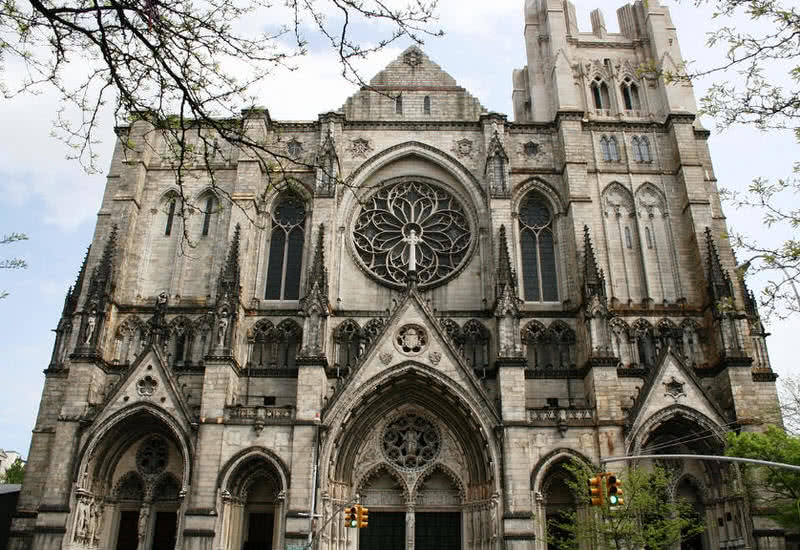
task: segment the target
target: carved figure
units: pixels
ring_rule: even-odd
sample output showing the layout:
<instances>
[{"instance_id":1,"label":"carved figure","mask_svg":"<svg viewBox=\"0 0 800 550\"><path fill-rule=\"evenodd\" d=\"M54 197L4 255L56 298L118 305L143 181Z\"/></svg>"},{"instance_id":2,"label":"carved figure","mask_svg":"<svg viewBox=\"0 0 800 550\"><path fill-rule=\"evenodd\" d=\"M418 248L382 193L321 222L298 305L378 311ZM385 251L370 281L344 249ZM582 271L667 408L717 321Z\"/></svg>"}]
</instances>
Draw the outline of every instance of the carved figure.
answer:
<instances>
[{"instance_id":1,"label":"carved figure","mask_svg":"<svg viewBox=\"0 0 800 550\"><path fill-rule=\"evenodd\" d=\"M96 321L94 315L97 313L93 310L87 322L86 333L84 343L86 345L90 345L92 340L96 324Z\"/></svg>"}]
</instances>

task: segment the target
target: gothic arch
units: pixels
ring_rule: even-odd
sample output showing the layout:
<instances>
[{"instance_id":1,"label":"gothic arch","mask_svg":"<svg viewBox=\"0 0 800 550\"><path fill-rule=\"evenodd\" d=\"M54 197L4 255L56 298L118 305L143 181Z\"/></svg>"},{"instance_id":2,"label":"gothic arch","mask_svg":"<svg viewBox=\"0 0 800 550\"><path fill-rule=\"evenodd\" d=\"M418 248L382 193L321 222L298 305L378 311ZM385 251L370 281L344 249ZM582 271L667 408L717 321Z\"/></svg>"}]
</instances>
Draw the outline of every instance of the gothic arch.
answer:
<instances>
[{"instance_id":1,"label":"gothic arch","mask_svg":"<svg viewBox=\"0 0 800 550\"><path fill-rule=\"evenodd\" d=\"M272 467L278 475L278 480L281 486L281 490L288 491L290 487L290 476L289 469L280 457L272 451L264 447L250 447L240 451L227 460L218 473L216 486L219 491L228 490L232 479L239 469L241 465L250 460L259 459L272 466Z\"/></svg>"},{"instance_id":2,"label":"gothic arch","mask_svg":"<svg viewBox=\"0 0 800 550\"><path fill-rule=\"evenodd\" d=\"M706 440L710 438L722 449L725 445L725 431L720 424L699 411L684 405L676 404L660 410L639 424L625 440L627 454L636 455L641 453L643 445L655 431L671 422L676 420L693 424L700 428L700 433L708 433ZM639 419L633 419L635 423Z\"/></svg>"},{"instance_id":3,"label":"gothic arch","mask_svg":"<svg viewBox=\"0 0 800 550\"><path fill-rule=\"evenodd\" d=\"M543 482L552 468L560 463L571 460L577 460L591 466L593 463L590 459L580 452L567 448L557 448L540 459L534 467L531 474L530 483L531 490L535 492L541 492Z\"/></svg>"},{"instance_id":4,"label":"gothic arch","mask_svg":"<svg viewBox=\"0 0 800 550\"><path fill-rule=\"evenodd\" d=\"M493 436L494 430L491 419L497 420L496 411L481 405L437 369L411 361L408 361L385 371L341 394L329 404L331 408L323 413L323 424L330 427L320 453L321 479L352 485L356 481L350 478L364 433L392 411L403 405L410 405L428 413L447 425L462 453L469 485L492 487L490 493L499 491L499 450Z\"/></svg>"},{"instance_id":5,"label":"gothic arch","mask_svg":"<svg viewBox=\"0 0 800 550\"><path fill-rule=\"evenodd\" d=\"M361 196L363 192L362 186L372 175L393 162L409 156L418 156L440 167L450 174L463 186L463 190L455 190L457 195L462 195L464 191L469 197L469 209L472 214L476 208L480 208L485 202L486 193L477 179L461 162L442 150L427 144L415 141L409 141L392 146L377 153L365 161L352 172L347 181L348 185L353 189L359 189L354 193L346 194L343 200L343 211L351 213L356 199L355 195ZM367 188L367 194L371 193Z\"/></svg>"},{"instance_id":6,"label":"gothic arch","mask_svg":"<svg viewBox=\"0 0 800 550\"><path fill-rule=\"evenodd\" d=\"M419 491L423 486L426 480L436 473L441 473L450 480L457 489L459 493L459 498L462 503L466 501L467 493L466 488L463 480L448 466L441 462L435 462L421 473L417 479L411 493L412 499L416 499Z\"/></svg>"},{"instance_id":7,"label":"gothic arch","mask_svg":"<svg viewBox=\"0 0 800 550\"><path fill-rule=\"evenodd\" d=\"M410 501L412 492L405 481L391 465L383 461L372 466L360 476L354 485L357 493L361 493L368 486L371 481L377 477L380 473L384 472L397 482L401 488L403 493L403 497L406 502Z\"/></svg>"},{"instance_id":8,"label":"gothic arch","mask_svg":"<svg viewBox=\"0 0 800 550\"><path fill-rule=\"evenodd\" d=\"M193 447L188 432L181 422L166 411L150 403L140 402L122 409L103 421L91 432L92 436L83 446L73 469L73 477L77 482L79 488L90 490L89 484L96 479L103 485L109 473L117 465L114 460L99 460L90 473L89 469L90 463L98 458L98 453L114 452L118 454L126 449L137 439L144 435L143 428L148 420L162 430L165 436L170 438L180 451L183 464L181 491L187 491L191 480L193 456ZM117 437L118 441L113 443L107 439L114 439L116 434L124 434L124 438Z\"/></svg>"},{"instance_id":9,"label":"gothic arch","mask_svg":"<svg viewBox=\"0 0 800 550\"><path fill-rule=\"evenodd\" d=\"M694 488L701 499L701 504L708 504L711 500L711 496L709 493L707 485L693 474L686 472L678 476L675 480L672 487L671 486L673 497L676 496L678 487L685 481Z\"/></svg>"},{"instance_id":10,"label":"gothic arch","mask_svg":"<svg viewBox=\"0 0 800 550\"><path fill-rule=\"evenodd\" d=\"M518 214L522 203L528 196L531 192L535 192L542 196L547 202L550 207L554 217L559 218L563 216L566 211L565 206L560 194L554 186L542 178L534 177L521 182L514 187L512 201L512 212Z\"/></svg>"}]
</instances>

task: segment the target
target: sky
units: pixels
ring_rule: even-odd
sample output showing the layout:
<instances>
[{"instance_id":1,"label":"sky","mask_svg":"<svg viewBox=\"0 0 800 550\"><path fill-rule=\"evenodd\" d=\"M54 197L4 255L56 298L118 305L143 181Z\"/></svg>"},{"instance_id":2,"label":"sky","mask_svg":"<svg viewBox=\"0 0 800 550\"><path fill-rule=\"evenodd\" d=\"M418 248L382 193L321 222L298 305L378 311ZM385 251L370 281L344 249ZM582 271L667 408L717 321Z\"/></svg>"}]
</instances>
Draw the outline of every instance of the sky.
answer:
<instances>
[{"instance_id":1,"label":"sky","mask_svg":"<svg viewBox=\"0 0 800 550\"><path fill-rule=\"evenodd\" d=\"M12 255L24 257L30 266L24 271L0 270L0 289L10 292L0 303L0 448L16 450L27 456L30 439L54 339L53 330L59 319L66 290L73 283L92 235L105 183L104 174L87 175L76 161L64 158L69 152L64 144L51 137L52 122L59 107L57 97L46 91L40 94L0 100L0 224L0 233L25 232L29 240L0 248L0 258ZM523 0L439 0L439 25L446 33L445 37L428 39L422 49L490 110L505 113L513 121L511 70L525 66ZM338 109L356 89L339 76L339 68L330 52L312 46L310 54L299 62L298 71L278 73L258 91L259 103L267 107L273 119L316 120L318 114ZM786 177L798 155L798 146L789 133L772 132L767 135L744 127L717 133L713 120L703 119L703 124L713 132L709 142L719 186L743 190L756 176ZM662 0L671 10L684 57L705 68L721 61L724 51L706 46L706 32L721 25L711 19L711 9L694 7L690 0ZM790 337L800 326L800 320L770 323L769 351L773 367L780 375L798 374L798 366L790 359ZM788 234L763 227L757 213L727 208L728 225L767 243L775 243ZM580 31L590 31L589 10L601 7L609 32L618 32L615 10L626 2L617 0L575 1ZM111 117L101 122L99 153L101 172L109 166L114 136ZM410 45L406 41L375 56L362 66L368 79ZM695 96L700 97L711 79L695 83ZM748 20L739 18L729 22L737 26L749 26ZM757 281L750 288L758 290Z\"/></svg>"}]
</instances>

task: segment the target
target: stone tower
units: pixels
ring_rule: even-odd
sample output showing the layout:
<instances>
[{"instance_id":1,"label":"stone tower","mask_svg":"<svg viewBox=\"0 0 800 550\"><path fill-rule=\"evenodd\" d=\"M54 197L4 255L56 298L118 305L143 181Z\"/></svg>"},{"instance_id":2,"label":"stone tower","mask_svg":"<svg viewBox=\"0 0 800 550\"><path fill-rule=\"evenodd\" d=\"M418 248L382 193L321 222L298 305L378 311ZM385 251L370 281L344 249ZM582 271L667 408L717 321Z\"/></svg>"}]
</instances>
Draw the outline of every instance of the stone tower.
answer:
<instances>
[{"instance_id":1,"label":"stone tower","mask_svg":"<svg viewBox=\"0 0 800 550\"><path fill-rule=\"evenodd\" d=\"M575 505L564 482L566 460L598 464L603 457L644 451L720 453L728 429L747 429L774 412L778 400L758 315L735 272L709 152L690 85L666 85L658 70L680 68L682 59L670 13L655 0L618 9L621 34L608 33L601 11L592 12L592 33L579 32L570 1L527 0L524 8L527 66L513 73L514 121L490 112L416 46L408 49L337 110L306 122L273 121L266 109L247 110L240 121L286 157L272 174L247 154L216 140L210 168L198 161L185 181L186 209L177 190L167 137L142 118L120 132L92 245L66 300L44 389L9 549L140 549L231 550L298 547L310 539L323 550L389 548L546 549L545 522ZM693 544L706 549L755 547L761 537L783 536L742 499L737 472L714 463L676 462L675 493L692 501L708 528ZM358 498L370 508L370 529L345 529L341 509Z\"/></svg>"}]
</instances>

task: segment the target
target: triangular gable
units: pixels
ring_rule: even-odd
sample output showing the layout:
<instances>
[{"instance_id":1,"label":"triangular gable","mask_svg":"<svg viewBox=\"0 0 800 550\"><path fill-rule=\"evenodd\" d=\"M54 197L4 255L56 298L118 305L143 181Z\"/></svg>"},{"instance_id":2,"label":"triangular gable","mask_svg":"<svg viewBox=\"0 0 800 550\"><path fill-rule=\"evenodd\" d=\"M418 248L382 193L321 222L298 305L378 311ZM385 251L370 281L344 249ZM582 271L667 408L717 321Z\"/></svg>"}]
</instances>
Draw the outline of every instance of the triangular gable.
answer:
<instances>
[{"instance_id":1,"label":"triangular gable","mask_svg":"<svg viewBox=\"0 0 800 550\"><path fill-rule=\"evenodd\" d=\"M183 423L187 431L192 420L192 414L176 384L171 373L165 368L166 363L154 345L150 344L139 356L121 378L107 397L94 418L94 423L98 425L122 409L138 403L150 403L164 410Z\"/></svg>"},{"instance_id":2,"label":"triangular gable","mask_svg":"<svg viewBox=\"0 0 800 550\"><path fill-rule=\"evenodd\" d=\"M328 411L332 410L340 399L348 401L347 397L358 391L370 379L395 367L415 361L428 365L457 382L483 406L484 412L492 415L497 423L500 420L496 410L477 377L458 352L440 326L438 321L417 292L412 289L402 299L375 339L373 344L348 379L345 390L336 394L328 404ZM400 328L418 326L424 330L426 342L418 354L413 350L404 350L401 341Z\"/></svg>"},{"instance_id":3,"label":"triangular gable","mask_svg":"<svg viewBox=\"0 0 800 550\"><path fill-rule=\"evenodd\" d=\"M425 117L427 120L433 117L440 120L452 119L477 121L487 111L474 96L458 84L454 78L435 63L418 47L412 45L372 78L368 85L349 98L341 110L345 113L349 120L362 120L391 118L395 116L405 119ZM422 108L422 98L418 97L419 105L413 106L407 101L401 113L395 113L393 109L382 109L376 105L399 96L416 93L431 96L433 105L431 111L426 113ZM450 109L439 108L444 103L451 105ZM449 96L446 102L440 102L443 95ZM453 110L452 105L459 105L459 109Z\"/></svg>"},{"instance_id":4,"label":"triangular gable","mask_svg":"<svg viewBox=\"0 0 800 550\"><path fill-rule=\"evenodd\" d=\"M721 426L728 424L725 412L719 407L704 388L697 377L673 351L670 345L661 355L658 362L658 366L646 380L630 412L631 425L628 437L633 437L647 420L659 411L675 405L682 405L687 406L703 414Z\"/></svg>"}]
</instances>

